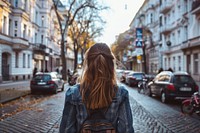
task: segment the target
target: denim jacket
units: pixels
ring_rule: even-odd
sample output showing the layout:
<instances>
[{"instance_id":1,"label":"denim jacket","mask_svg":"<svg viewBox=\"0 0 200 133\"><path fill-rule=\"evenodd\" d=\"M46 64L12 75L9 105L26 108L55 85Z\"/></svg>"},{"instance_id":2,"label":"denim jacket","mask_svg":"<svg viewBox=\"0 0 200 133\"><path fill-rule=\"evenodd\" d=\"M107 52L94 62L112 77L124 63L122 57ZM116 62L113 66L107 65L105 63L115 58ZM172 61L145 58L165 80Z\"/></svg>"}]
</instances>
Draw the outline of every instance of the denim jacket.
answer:
<instances>
[{"instance_id":1,"label":"denim jacket","mask_svg":"<svg viewBox=\"0 0 200 133\"><path fill-rule=\"evenodd\" d=\"M59 131L61 133L77 133L81 130L81 126L87 117L87 111L85 105L83 104L81 95L79 89L80 85L75 85L68 89L66 93L65 102L62 118ZM106 113L105 114L105 118L111 122L116 129L118 133L134 133L132 115L129 100L129 96L128 91L123 87L125 86L118 85L118 90L117 94L113 99L113 100Z\"/></svg>"}]
</instances>

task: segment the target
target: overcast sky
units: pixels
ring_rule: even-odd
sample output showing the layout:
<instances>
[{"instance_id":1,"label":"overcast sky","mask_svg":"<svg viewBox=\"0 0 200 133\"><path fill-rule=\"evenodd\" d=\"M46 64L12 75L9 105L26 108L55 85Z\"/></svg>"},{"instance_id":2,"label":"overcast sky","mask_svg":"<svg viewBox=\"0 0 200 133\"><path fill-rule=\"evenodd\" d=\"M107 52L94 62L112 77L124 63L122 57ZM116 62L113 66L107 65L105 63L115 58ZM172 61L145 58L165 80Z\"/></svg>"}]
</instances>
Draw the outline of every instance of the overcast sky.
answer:
<instances>
[{"instance_id":1,"label":"overcast sky","mask_svg":"<svg viewBox=\"0 0 200 133\"><path fill-rule=\"evenodd\" d=\"M132 20L139 9L142 5L144 1L145 0L104 0L106 4L107 3L110 6L111 10L105 14L103 14L107 22L103 35L99 40L99 41L107 43L109 45L113 43L114 43L115 40L117 35L118 35L129 29L129 26Z\"/></svg>"},{"instance_id":2,"label":"overcast sky","mask_svg":"<svg viewBox=\"0 0 200 133\"><path fill-rule=\"evenodd\" d=\"M139 9L142 5L144 1L145 0L102 0L106 5L110 7L110 10L102 13L103 18L107 21L107 24L106 24L104 29L103 36L98 39L99 42L103 42L108 44L109 45L113 43L114 43L115 40L117 35L118 35L129 29L129 26L132 20ZM68 0L64 0L62 1L66 1Z\"/></svg>"}]
</instances>

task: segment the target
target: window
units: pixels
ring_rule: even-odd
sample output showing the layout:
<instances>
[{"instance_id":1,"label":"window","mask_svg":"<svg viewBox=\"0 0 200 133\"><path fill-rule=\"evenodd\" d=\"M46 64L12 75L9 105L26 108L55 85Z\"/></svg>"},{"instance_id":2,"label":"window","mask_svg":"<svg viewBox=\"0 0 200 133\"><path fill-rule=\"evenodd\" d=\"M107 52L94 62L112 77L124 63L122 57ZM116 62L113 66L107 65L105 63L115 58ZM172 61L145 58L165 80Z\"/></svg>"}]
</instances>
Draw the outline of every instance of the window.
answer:
<instances>
[{"instance_id":1,"label":"window","mask_svg":"<svg viewBox=\"0 0 200 133\"><path fill-rule=\"evenodd\" d=\"M161 15L159 19L160 23L160 28L162 25L162 17Z\"/></svg>"},{"instance_id":2,"label":"window","mask_svg":"<svg viewBox=\"0 0 200 133\"><path fill-rule=\"evenodd\" d=\"M12 21L13 20L9 19L9 33L10 37L11 35L12 31L11 33L12 29Z\"/></svg>"},{"instance_id":3,"label":"window","mask_svg":"<svg viewBox=\"0 0 200 133\"><path fill-rule=\"evenodd\" d=\"M26 38L26 25L24 24L23 34L23 38Z\"/></svg>"},{"instance_id":4,"label":"window","mask_svg":"<svg viewBox=\"0 0 200 133\"><path fill-rule=\"evenodd\" d=\"M35 23L37 24L38 12L36 10L35 17Z\"/></svg>"},{"instance_id":5,"label":"window","mask_svg":"<svg viewBox=\"0 0 200 133\"><path fill-rule=\"evenodd\" d=\"M28 36L30 39L31 35L31 30L29 28L28 32Z\"/></svg>"},{"instance_id":6,"label":"window","mask_svg":"<svg viewBox=\"0 0 200 133\"><path fill-rule=\"evenodd\" d=\"M186 68L187 66L187 72L190 73L191 73L191 59L190 55L187 55L187 63Z\"/></svg>"},{"instance_id":7,"label":"window","mask_svg":"<svg viewBox=\"0 0 200 133\"><path fill-rule=\"evenodd\" d=\"M187 0L184 0L184 11L187 12L188 10L188 6L187 8L188 5Z\"/></svg>"},{"instance_id":8,"label":"window","mask_svg":"<svg viewBox=\"0 0 200 133\"><path fill-rule=\"evenodd\" d=\"M17 51L15 54L15 67L18 68L19 66L19 53Z\"/></svg>"},{"instance_id":9,"label":"window","mask_svg":"<svg viewBox=\"0 0 200 133\"><path fill-rule=\"evenodd\" d=\"M42 21L42 28L44 25L44 17L43 15L41 19Z\"/></svg>"},{"instance_id":10,"label":"window","mask_svg":"<svg viewBox=\"0 0 200 133\"><path fill-rule=\"evenodd\" d=\"M180 33L181 35L180 30L178 30L178 42L176 43L180 43L180 38L181 40L180 36L181 37Z\"/></svg>"},{"instance_id":11,"label":"window","mask_svg":"<svg viewBox=\"0 0 200 133\"><path fill-rule=\"evenodd\" d=\"M26 56L24 52L23 54L23 68L27 67L26 66Z\"/></svg>"},{"instance_id":12,"label":"window","mask_svg":"<svg viewBox=\"0 0 200 133\"><path fill-rule=\"evenodd\" d=\"M181 56L178 56L178 70L181 71Z\"/></svg>"},{"instance_id":13,"label":"window","mask_svg":"<svg viewBox=\"0 0 200 133\"><path fill-rule=\"evenodd\" d=\"M35 43L37 43L37 33L35 33Z\"/></svg>"},{"instance_id":14,"label":"window","mask_svg":"<svg viewBox=\"0 0 200 133\"><path fill-rule=\"evenodd\" d=\"M17 35L18 29L17 31L18 27L18 22L16 21L13 23L15 24L14 33L14 37L15 37L19 36Z\"/></svg>"},{"instance_id":15,"label":"window","mask_svg":"<svg viewBox=\"0 0 200 133\"><path fill-rule=\"evenodd\" d=\"M15 0L14 5L17 9L18 6L18 0Z\"/></svg>"},{"instance_id":16,"label":"window","mask_svg":"<svg viewBox=\"0 0 200 133\"><path fill-rule=\"evenodd\" d=\"M169 56L168 61L168 68L172 67L171 66L170 61L171 63L170 58Z\"/></svg>"},{"instance_id":17,"label":"window","mask_svg":"<svg viewBox=\"0 0 200 133\"><path fill-rule=\"evenodd\" d=\"M168 75L161 75L158 77L158 81L165 82L169 82L170 78L170 76Z\"/></svg>"},{"instance_id":18,"label":"window","mask_svg":"<svg viewBox=\"0 0 200 133\"><path fill-rule=\"evenodd\" d=\"M185 35L185 38L184 36L185 40L188 40L188 26L184 26L185 33L184 31Z\"/></svg>"},{"instance_id":19,"label":"window","mask_svg":"<svg viewBox=\"0 0 200 133\"><path fill-rule=\"evenodd\" d=\"M165 68L163 69L167 69L167 58L165 58L164 61L164 66Z\"/></svg>"},{"instance_id":20,"label":"window","mask_svg":"<svg viewBox=\"0 0 200 133\"><path fill-rule=\"evenodd\" d=\"M173 70L176 71L176 57L173 57Z\"/></svg>"},{"instance_id":21,"label":"window","mask_svg":"<svg viewBox=\"0 0 200 133\"><path fill-rule=\"evenodd\" d=\"M3 21L3 33L6 34L7 22L7 18L8 17L4 16Z\"/></svg>"},{"instance_id":22,"label":"window","mask_svg":"<svg viewBox=\"0 0 200 133\"><path fill-rule=\"evenodd\" d=\"M27 4L27 0L24 0L24 10L26 10Z\"/></svg>"},{"instance_id":23,"label":"window","mask_svg":"<svg viewBox=\"0 0 200 133\"><path fill-rule=\"evenodd\" d=\"M28 54L28 59L27 60L28 64L28 68L30 68L30 54Z\"/></svg>"},{"instance_id":24,"label":"window","mask_svg":"<svg viewBox=\"0 0 200 133\"><path fill-rule=\"evenodd\" d=\"M198 68L198 62L199 58L198 60L198 54L196 54L198 53L194 54L194 72L192 73L196 74L200 73L198 71L199 66Z\"/></svg>"},{"instance_id":25,"label":"window","mask_svg":"<svg viewBox=\"0 0 200 133\"><path fill-rule=\"evenodd\" d=\"M43 44L44 35L41 35L41 43Z\"/></svg>"},{"instance_id":26,"label":"window","mask_svg":"<svg viewBox=\"0 0 200 133\"><path fill-rule=\"evenodd\" d=\"M153 20L153 14L151 12L150 17L150 21L152 24Z\"/></svg>"}]
</instances>

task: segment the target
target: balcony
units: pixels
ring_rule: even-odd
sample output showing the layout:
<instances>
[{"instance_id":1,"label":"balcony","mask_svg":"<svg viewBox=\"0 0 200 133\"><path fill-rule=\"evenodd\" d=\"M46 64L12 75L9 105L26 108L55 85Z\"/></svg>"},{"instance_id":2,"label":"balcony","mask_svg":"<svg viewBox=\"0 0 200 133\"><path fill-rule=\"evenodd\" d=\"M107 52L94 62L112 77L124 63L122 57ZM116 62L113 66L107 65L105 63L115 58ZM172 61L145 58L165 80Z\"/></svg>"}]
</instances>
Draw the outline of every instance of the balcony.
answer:
<instances>
[{"instance_id":1,"label":"balcony","mask_svg":"<svg viewBox=\"0 0 200 133\"><path fill-rule=\"evenodd\" d=\"M166 24L161 27L159 28L161 29L160 32L164 34L168 34L174 30L174 26L169 24Z\"/></svg>"},{"instance_id":2,"label":"balcony","mask_svg":"<svg viewBox=\"0 0 200 133\"><path fill-rule=\"evenodd\" d=\"M183 42L182 46L181 47L182 50L191 50L193 48L194 49L198 47L200 47L200 36L190 39L188 40L190 41Z\"/></svg>"},{"instance_id":3,"label":"balcony","mask_svg":"<svg viewBox=\"0 0 200 133\"><path fill-rule=\"evenodd\" d=\"M169 10L170 12L170 8L171 9L173 5L172 6L172 2L164 2L160 7L160 13L164 14L168 12Z\"/></svg>"},{"instance_id":4,"label":"balcony","mask_svg":"<svg viewBox=\"0 0 200 133\"><path fill-rule=\"evenodd\" d=\"M23 50L28 48L29 47L29 43L28 40L24 39L25 38L16 37L12 37L4 34L0 34L0 39L1 37L0 42L1 43L6 44L12 46L13 50Z\"/></svg>"},{"instance_id":5,"label":"balcony","mask_svg":"<svg viewBox=\"0 0 200 133\"><path fill-rule=\"evenodd\" d=\"M45 51L46 48L46 45L41 44L37 43L33 43L35 44L32 44L32 48L34 53L45 53L46 49Z\"/></svg>"},{"instance_id":6,"label":"balcony","mask_svg":"<svg viewBox=\"0 0 200 133\"><path fill-rule=\"evenodd\" d=\"M11 40L13 40L13 47L12 45L14 51L15 50L20 50L27 49L29 47L29 43L28 40L27 40L23 38L15 37Z\"/></svg>"},{"instance_id":7,"label":"balcony","mask_svg":"<svg viewBox=\"0 0 200 133\"><path fill-rule=\"evenodd\" d=\"M192 12L191 10L192 14L196 14L196 15L200 14L200 0L196 0L198 1L194 1L192 4Z\"/></svg>"}]
</instances>

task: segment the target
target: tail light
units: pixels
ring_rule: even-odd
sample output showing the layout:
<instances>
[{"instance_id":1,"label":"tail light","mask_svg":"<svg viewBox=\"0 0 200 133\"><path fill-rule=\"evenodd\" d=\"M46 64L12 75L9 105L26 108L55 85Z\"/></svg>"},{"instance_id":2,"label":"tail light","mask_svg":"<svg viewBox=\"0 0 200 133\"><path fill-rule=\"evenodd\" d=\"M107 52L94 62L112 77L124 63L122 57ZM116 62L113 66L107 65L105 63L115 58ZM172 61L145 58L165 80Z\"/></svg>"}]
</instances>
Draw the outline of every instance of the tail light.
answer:
<instances>
[{"instance_id":1,"label":"tail light","mask_svg":"<svg viewBox=\"0 0 200 133\"><path fill-rule=\"evenodd\" d=\"M197 91L198 93L199 89L198 85L197 84L195 87L195 91Z\"/></svg>"},{"instance_id":2,"label":"tail light","mask_svg":"<svg viewBox=\"0 0 200 133\"><path fill-rule=\"evenodd\" d=\"M37 83L35 81L31 81L32 86L33 85Z\"/></svg>"},{"instance_id":3,"label":"tail light","mask_svg":"<svg viewBox=\"0 0 200 133\"><path fill-rule=\"evenodd\" d=\"M137 78L133 77L130 77L130 79L135 80Z\"/></svg>"},{"instance_id":4,"label":"tail light","mask_svg":"<svg viewBox=\"0 0 200 133\"><path fill-rule=\"evenodd\" d=\"M47 84L55 84L55 82L53 81L48 81Z\"/></svg>"},{"instance_id":5,"label":"tail light","mask_svg":"<svg viewBox=\"0 0 200 133\"><path fill-rule=\"evenodd\" d=\"M168 86L167 84L167 89L171 91L175 91L175 89L174 85L170 84Z\"/></svg>"}]
</instances>

